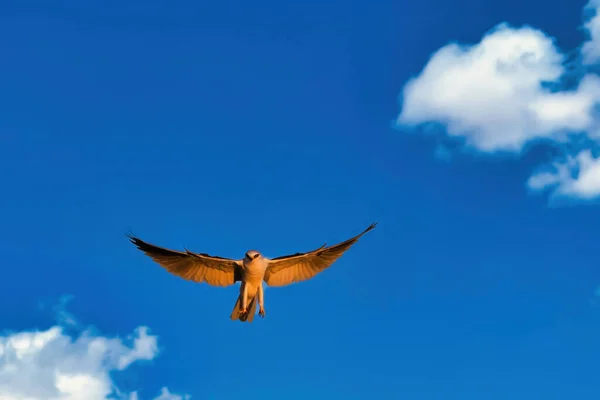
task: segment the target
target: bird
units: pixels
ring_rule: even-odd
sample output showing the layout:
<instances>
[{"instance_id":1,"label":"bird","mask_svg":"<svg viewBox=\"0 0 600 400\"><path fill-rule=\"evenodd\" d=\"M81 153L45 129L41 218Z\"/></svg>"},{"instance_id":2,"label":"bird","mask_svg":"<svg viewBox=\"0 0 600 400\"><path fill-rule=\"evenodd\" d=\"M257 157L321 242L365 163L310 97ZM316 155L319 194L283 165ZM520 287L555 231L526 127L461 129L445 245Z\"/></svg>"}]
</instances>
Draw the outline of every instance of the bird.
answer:
<instances>
[{"instance_id":1,"label":"bird","mask_svg":"<svg viewBox=\"0 0 600 400\"><path fill-rule=\"evenodd\" d=\"M238 297L230 316L231 320L243 322L252 322L256 313L257 302L259 307L259 317L264 318L266 314L264 304L264 293L263 282L272 287L281 287L310 279L328 268L365 234L375 228L378 222L374 222L361 233L349 239L329 247L325 244L315 250L303 252L272 258L267 258L260 252L256 250L248 250L243 259L233 259L193 252L184 248L185 251L177 251L156 246L142 240L131 233L126 235L136 247L169 272L184 279L219 287L226 287L241 282Z\"/></svg>"}]
</instances>

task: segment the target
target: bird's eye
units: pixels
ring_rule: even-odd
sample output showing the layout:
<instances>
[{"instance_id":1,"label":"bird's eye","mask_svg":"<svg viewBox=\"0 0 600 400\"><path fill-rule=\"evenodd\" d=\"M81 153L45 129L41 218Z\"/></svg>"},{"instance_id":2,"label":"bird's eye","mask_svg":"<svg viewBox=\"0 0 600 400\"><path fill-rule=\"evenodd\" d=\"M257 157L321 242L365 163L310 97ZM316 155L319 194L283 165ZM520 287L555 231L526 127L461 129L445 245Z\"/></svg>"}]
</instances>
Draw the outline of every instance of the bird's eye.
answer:
<instances>
[{"instance_id":1,"label":"bird's eye","mask_svg":"<svg viewBox=\"0 0 600 400\"><path fill-rule=\"evenodd\" d=\"M257 258L259 255L260 254L255 254L253 258Z\"/></svg>"}]
</instances>

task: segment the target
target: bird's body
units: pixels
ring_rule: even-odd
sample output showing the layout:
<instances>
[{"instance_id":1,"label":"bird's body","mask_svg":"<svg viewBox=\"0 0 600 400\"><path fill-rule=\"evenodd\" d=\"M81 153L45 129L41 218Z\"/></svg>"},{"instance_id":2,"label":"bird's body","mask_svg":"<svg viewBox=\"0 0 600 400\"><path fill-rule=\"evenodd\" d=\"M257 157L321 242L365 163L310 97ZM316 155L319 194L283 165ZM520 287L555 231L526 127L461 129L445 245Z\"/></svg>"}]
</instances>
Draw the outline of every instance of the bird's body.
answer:
<instances>
[{"instance_id":1,"label":"bird's body","mask_svg":"<svg viewBox=\"0 0 600 400\"><path fill-rule=\"evenodd\" d=\"M243 259L236 260L187 251L182 252L166 249L147 243L132 235L128 235L133 244L170 272L185 279L207 283L214 286L229 286L240 281L240 291L231 315L231 320L239 320L243 322L252 322L256 311L257 302L259 307L259 315L264 318L265 314L264 305L264 283L270 286L283 286L310 279L330 266L363 235L375 227L375 222L360 234L341 243L328 247L323 246L313 251L269 259L255 250L248 251Z\"/></svg>"},{"instance_id":2,"label":"bird's body","mask_svg":"<svg viewBox=\"0 0 600 400\"><path fill-rule=\"evenodd\" d=\"M245 318L252 318L254 313L252 308L247 314L244 310L248 311L248 306L255 308L257 300L260 307L259 315L264 316L264 293L263 282L265 273L268 266L268 260L255 250L251 250L246 253L246 257L241 262L242 266L240 292L238 299L230 317L235 320L239 318L245 322Z\"/></svg>"}]
</instances>

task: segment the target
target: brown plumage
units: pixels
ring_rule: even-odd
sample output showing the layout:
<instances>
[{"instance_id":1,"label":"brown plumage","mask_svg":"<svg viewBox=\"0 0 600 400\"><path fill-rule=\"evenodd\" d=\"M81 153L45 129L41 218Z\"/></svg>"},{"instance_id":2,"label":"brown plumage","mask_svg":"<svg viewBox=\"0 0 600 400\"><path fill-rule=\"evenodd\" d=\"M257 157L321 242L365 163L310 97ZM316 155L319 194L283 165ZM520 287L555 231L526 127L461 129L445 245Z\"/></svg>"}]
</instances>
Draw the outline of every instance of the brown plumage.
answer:
<instances>
[{"instance_id":1,"label":"brown plumage","mask_svg":"<svg viewBox=\"0 0 600 400\"><path fill-rule=\"evenodd\" d=\"M310 279L329 267L366 233L375 228L376 223L372 223L366 230L354 237L338 244L328 247L324 245L319 248L309 252L279 257L271 259L268 267L265 273L264 280L269 286L285 286L294 283Z\"/></svg>"},{"instance_id":2,"label":"brown plumage","mask_svg":"<svg viewBox=\"0 0 600 400\"><path fill-rule=\"evenodd\" d=\"M201 253L194 253L189 251L181 252L167 249L150 244L128 233L131 242L152 259L173 274L188 280L190 280L200 283L205 282L210 285L224 287L232 285L236 282L241 280L241 270L236 261L221 257L213 256Z\"/></svg>"},{"instance_id":3,"label":"brown plumage","mask_svg":"<svg viewBox=\"0 0 600 400\"><path fill-rule=\"evenodd\" d=\"M361 233L343 242L328 247L324 245L312 251L279 257L271 259L265 257L255 250L248 251L243 259L236 260L200 253L195 253L188 250L182 252L167 249L150 244L138 238L131 234L127 235L132 243L161 266L173 274L188 280L220 287L231 286L237 282L241 282L239 295L231 315L231 319L243 322L252 322L256 308L256 302L259 306L259 313L260 317L265 317L263 281L270 286L284 286L312 278L329 267L337 260L366 233L375 228L377 223L373 223Z\"/></svg>"}]
</instances>

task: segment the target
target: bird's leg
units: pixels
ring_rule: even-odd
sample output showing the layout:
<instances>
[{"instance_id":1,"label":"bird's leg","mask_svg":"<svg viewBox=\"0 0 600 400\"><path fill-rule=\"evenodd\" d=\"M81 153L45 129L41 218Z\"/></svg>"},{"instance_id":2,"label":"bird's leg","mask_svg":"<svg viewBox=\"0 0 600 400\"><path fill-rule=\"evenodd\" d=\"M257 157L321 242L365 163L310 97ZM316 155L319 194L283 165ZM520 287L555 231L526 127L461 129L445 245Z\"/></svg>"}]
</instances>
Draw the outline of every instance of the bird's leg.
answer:
<instances>
[{"instance_id":1,"label":"bird's leg","mask_svg":"<svg viewBox=\"0 0 600 400\"><path fill-rule=\"evenodd\" d=\"M262 283L261 283L258 288L258 295L259 311L259 315L262 319L263 318L265 317L264 300L264 294L263 287Z\"/></svg>"},{"instance_id":2,"label":"bird's leg","mask_svg":"<svg viewBox=\"0 0 600 400\"><path fill-rule=\"evenodd\" d=\"M243 315L247 314L247 296L248 288L246 284L244 282L241 295L241 308L239 311L239 316L243 316Z\"/></svg>"}]
</instances>

